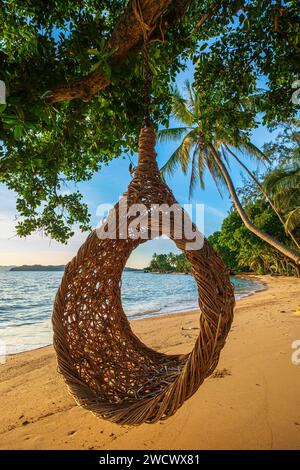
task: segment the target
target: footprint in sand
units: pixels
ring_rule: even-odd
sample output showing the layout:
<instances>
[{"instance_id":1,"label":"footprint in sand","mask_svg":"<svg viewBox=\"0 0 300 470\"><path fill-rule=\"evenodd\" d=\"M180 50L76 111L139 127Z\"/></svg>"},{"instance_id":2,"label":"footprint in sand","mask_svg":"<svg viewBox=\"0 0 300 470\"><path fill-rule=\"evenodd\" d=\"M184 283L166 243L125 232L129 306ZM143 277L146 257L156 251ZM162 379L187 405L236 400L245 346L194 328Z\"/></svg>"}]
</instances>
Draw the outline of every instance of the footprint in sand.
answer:
<instances>
[{"instance_id":1,"label":"footprint in sand","mask_svg":"<svg viewBox=\"0 0 300 470\"><path fill-rule=\"evenodd\" d=\"M223 369L219 369L215 370L215 371L211 376L211 378L224 378L225 376L229 376L231 375L231 371L229 369L225 368Z\"/></svg>"}]
</instances>

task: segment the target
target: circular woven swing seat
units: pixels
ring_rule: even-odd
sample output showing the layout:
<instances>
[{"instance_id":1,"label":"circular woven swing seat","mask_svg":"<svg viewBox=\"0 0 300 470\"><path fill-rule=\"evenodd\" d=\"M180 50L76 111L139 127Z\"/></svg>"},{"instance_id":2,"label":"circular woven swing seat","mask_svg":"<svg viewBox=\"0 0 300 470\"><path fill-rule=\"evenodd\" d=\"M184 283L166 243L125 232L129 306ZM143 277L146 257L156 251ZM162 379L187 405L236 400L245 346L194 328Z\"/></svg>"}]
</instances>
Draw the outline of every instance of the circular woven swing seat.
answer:
<instances>
[{"instance_id":1,"label":"circular woven swing seat","mask_svg":"<svg viewBox=\"0 0 300 470\"><path fill-rule=\"evenodd\" d=\"M99 238L97 231L93 231L79 250L77 256L66 266L61 285L56 296L53 313L54 345L57 355L58 367L77 403L100 417L120 424L137 425L144 423L153 423L173 415L184 402L195 393L204 380L214 371L233 319L234 295L228 270L204 238L202 249L188 250L186 245L190 240L175 237L174 226L171 225L170 237L186 255L192 266L192 273L197 284L200 313L199 334L193 349L189 354L170 355L155 351L141 342L133 332L122 307L121 294L121 277L128 258L134 249L146 240L140 237L113 238ZM176 203L173 193L162 180L155 159L155 133L151 127L144 127L141 132L139 144L139 163L126 194L128 208L135 204L144 204L149 216L152 204L167 204L171 206ZM121 201L115 207L115 212L119 214ZM164 226L159 221L160 235ZM107 218L102 229L106 230Z\"/></svg>"}]
</instances>

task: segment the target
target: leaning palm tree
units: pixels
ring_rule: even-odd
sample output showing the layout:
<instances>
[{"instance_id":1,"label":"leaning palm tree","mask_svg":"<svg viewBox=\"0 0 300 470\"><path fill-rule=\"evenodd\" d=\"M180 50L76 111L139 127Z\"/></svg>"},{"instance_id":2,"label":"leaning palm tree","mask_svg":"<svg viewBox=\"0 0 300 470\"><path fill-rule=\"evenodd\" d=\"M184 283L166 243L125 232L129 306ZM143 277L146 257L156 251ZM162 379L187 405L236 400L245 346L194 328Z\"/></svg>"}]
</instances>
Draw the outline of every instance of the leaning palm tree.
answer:
<instances>
[{"instance_id":1,"label":"leaning palm tree","mask_svg":"<svg viewBox=\"0 0 300 470\"><path fill-rule=\"evenodd\" d=\"M229 155L234 156L236 160L240 162L234 151L240 151L248 156L262 161L266 160L266 156L255 146L243 132L234 133L234 137L224 130L216 128L211 138L207 139L204 132L204 125L201 113L201 102L200 98L187 80L186 87L188 95L187 99L182 96L177 88L174 91L172 111L174 117L184 125L180 127L170 128L159 131L158 137L161 142L173 140L182 139L181 143L161 169L162 176L173 173L176 167L180 164L184 175L191 166L189 192L191 196L199 179L201 187L204 188L204 171L208 169L220 192L220 184L226 184L235 207L246 227L260 238L294 261L296 264L300 264L300 253L285 245L264 232L253 224L244 210L238 197L228 169L229 165L228 159Z\"/></svg>"},{"instance_id":2,"label":"leaning palm tree","mask_svg":"<svg viewBox=\"0 0 300 470\"><path fill-rule=\"evenodd\" d=\"M300 157L296 157L294 161L289 166L275 170L265 177L264 185L265 189L271 194L277 209L285 215L285 221L284 226L287 233L291 233L300 228Z\"/></svg>"},{"instance_id":3,"label":"leaning palm tree","mask_svg":"<svg viewBox=\"0 0 300 470\"><path fill-rule=\"evenodd\" d=\"M251 172L247 166L243 162L232 150L225 142L224 147L229 153L238 163L242 167L258 188L261 193L265 198L268 202L272 209L275 213L280 221L281 224L284 228L286 233L292 240L295 246L300 250L300 244L296 238L293 233L295 227L292 227L292 224L288 223L284 219L281 213L278 203L275 202L276 192L275 185L272 189L272 185L262 184L258 179L253 172ZM300 211L298 212L296 211L294 218L294 221L297 216L300 216ZM299 194L298 203L299 203L300 196ZM298 191L300 192L300 188ZM270 194L272 197L271 199Z\"/></svg>"}]
</instances>

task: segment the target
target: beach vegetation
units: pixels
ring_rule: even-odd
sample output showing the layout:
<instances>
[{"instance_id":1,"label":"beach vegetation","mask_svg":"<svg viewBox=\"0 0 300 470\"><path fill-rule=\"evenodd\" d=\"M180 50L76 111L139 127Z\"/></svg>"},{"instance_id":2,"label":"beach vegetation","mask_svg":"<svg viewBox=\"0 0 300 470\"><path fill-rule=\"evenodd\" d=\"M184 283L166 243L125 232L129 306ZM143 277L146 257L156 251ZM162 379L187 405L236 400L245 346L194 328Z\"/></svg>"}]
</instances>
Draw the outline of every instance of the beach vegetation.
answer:
<instances>
[{"instance_id":1,"label":"beach vegetation","mask_svg":"<svg viewBox=\"0 0 300 470\"><path fill-rule=\"evenodd\" d=\"M263 151L269 158L272 165L261 174L257 173L256 178L259 183L268 193L276 208L276 213L258 186L252 179L244 179L244 184L237 191L247 214L259 228L271 234L282 243L289 246L295 246L295 241L299 246L300 238L300 222L297 216L300 201L299 158L299 131L298 127L284 129L275 140L265 145ZM254 234L249 232L242 222L241 218L233 206L229 214L224 220L220 231L216 232L210 236L209 240L226 264L235 272L251 270L259 274L271 273L272 274L299 275L299 267L291 260L266 243ZM278 213L284 223L278 223Z\"/></svg>"},{"instance_id":2,"label":"beach vegetation","mask_svg":"<svg viewBox=\"0 0 300 470\"><path fill-rule=\"evenodd\" d=\"M160 254L154 253L151 260L150 264L145 270L146 272L163 273L178 273L187 274L191 272L191 266L184 253L176 254L171 252L167 254Z\"/></svg>"}]
</instances>

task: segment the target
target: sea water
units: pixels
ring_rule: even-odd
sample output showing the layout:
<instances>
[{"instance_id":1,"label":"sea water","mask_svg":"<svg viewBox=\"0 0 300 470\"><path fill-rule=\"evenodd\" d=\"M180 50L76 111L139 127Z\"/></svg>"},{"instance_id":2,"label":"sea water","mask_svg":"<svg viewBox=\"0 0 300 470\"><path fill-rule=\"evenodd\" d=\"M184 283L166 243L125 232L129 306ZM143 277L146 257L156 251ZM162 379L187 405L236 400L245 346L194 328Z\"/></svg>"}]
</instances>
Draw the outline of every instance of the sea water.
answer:
<instances>
[{"instance_id":1,"label":"sea water","mask_svg":"<svg viewBox=\"0 0 300 470\"><path fill-rule=\"evenodd\" d=\"M26 272L0 271L0 349L9 354L38 348L52 343L51 315L54 298L62 276L63 272ZM129 319L137 319L180 311L190 310L197 308L197 288L192 275L172 274L155 274L138 271L123 272L122 283L122 299L123 307ZM244 297L262 289L263 285L258 281L233 276L231 280L234 285L236 298Z\"/></svg>"}]
</instances>

